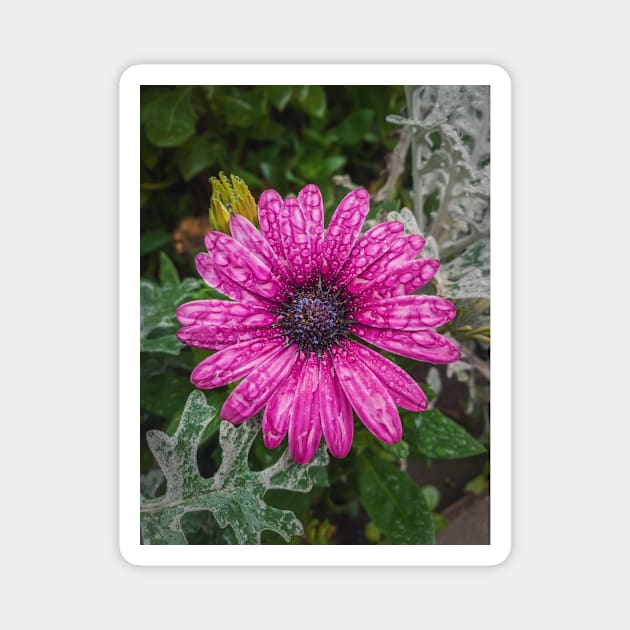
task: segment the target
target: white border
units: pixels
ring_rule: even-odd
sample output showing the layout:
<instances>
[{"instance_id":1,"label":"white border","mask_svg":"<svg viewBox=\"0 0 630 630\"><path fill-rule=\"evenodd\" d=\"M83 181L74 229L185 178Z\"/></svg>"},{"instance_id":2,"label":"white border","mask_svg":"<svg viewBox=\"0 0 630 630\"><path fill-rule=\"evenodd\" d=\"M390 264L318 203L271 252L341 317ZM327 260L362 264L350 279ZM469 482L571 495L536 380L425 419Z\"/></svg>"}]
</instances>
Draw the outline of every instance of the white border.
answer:
<instances>
[{"instance_id":1,"label":"white border","mask_svg":"<svg viewBox=\"0 0 630 630\"><path fill-rule=\"evenodd\" d=\"M498 565L507 558L511 549L511 80L506 71L497 65L314 64L310 65L270 64L260 65L223 64L219 65L135 65L127 69L120 78L119 271L119 545L123 558L133 565L282 566L371 566ZM138 481L140 477L138 415L140 404L140 376L138 350L139 295L138 291L140 215L139 211L140 103L139 86L148 84L163 85L457 85L475 84L491 86L492 171L491 183L492 303L491 471L491 545L446 546L394 545L324 546L291 545L227 546L142 546L139 539L139 500Z\"/></svg>"}]
</instances>

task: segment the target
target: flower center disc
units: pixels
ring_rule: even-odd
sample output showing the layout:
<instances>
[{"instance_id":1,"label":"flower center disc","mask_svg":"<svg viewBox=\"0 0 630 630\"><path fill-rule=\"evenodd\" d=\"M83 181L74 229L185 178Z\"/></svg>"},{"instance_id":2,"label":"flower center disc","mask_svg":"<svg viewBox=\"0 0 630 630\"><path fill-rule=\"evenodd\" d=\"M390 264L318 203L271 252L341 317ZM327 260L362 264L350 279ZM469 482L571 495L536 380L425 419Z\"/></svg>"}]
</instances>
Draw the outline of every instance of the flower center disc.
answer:
<instances>
[{"instance_id":1,"label":"flower center disc","mask_svg":"<svg viewBox=\"0 0 630 630\"><path fill-rule=\"evenodd\" d=\"M283 316L280 325L291 342L296 343L301 350L320 354L332 346L346 333L348 326L346 319L347 313L343 299L340 295L331 293L330 289L319 285L315 287L303 287L296 289L294 294L285 304L279 313Z\"/></svg>"}]
</instances>

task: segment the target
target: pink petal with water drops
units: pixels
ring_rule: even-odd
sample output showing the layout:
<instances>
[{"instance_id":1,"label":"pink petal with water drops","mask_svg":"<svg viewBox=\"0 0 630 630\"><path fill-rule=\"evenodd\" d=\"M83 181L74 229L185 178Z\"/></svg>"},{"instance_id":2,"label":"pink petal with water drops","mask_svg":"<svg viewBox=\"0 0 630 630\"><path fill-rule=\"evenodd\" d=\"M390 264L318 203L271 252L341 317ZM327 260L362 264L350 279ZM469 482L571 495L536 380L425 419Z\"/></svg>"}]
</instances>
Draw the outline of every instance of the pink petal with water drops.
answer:
<instances>
[{"instance_id":1,"label":"pink petal with water drops","mask_svg":"<svg viewBox=\"0 0 630 630\"><path fill-rule=\"evenodd\" d=\"M183 343L198 348L210 350L217 350L225 348L241 342L253 339L267 340L279 338L280 336L276 330L268 327L211 326L205 325L193 325L184 327L178 330L176 334L177 338Z\"/></svg>"},{"instance_id":2,"label":"pink petal with water drops","mask_svg":"<svg viewBox=\"0 0 630 630\"><path fill-rule=\"evenodd\" d=\"M424 411L427 407L427 397L417 383L401 368L380 354L363 345L353 344L352 350L364 364L366 369L371 370L387 389L396 405L405 409L413 411Z\"/></svg>"},{"instance_id":3,"label":"pink petal with water drops","mask_svg":"<svg viewBox=\"0 0 630 630\"><path fill-rule=\"evenodd\" d=\"M319 367L319 399L321 423L325 440L332 455L340 459L347 455L352 445L354 424L351 405L343 390L335 372L334 367L328 355L323 353Z\"/></svg>"},{"instance_id":4,"label":"pink petal with water drops","mask_svg":"<svg viewBox=\"0 0 630 630\"><path fill-rule=\"evenodd\" d=\"M256 327L273 324L277 319L277 315L261 306L256 306L244 303L234 302L224 300L213 299L209 300L196 300L179 306L176 311L176 316L180 323L184 325L207 324L231 328L238 327Z\"/></svg>"},{"instance_id":5,"label":"pink petal with water drops","mask_svg":"<svg viewBox=\"0 0 630 630\"><path fill-rule=\"evenodd\" d=\"M285 259L288 263L290 275L296 284L303 284L311 278L315 264L312 255L310 238L307 232L307 221L305 215L296 198L289 198L285 200L283 208L280 214L280 230Z\"/></svg>"},{"instance_id":6,"label":"pink petal with water drops","mask_svg":"<svg viewBox=\"0 0 630 630\"><path fill-rule=\"evenodd\" d=\"M199 273L208 285L224 295L240 302L244 302L261 305L270 303L261 296L248 290L228 277L212 260L209 254L205 253L198 253L195 258L196 267Z\"/></svg>"},{"instance_id":7,"label":"pink petal with water drops","mask_svg":"<svg viewBox=\"0 0 630 630\"><path fill-rule=\"evenodd\" d=\"M247 249L257 256L267 264L271 270L278 272L283 272L283 265L278 257L267 241L251 222L241 215L236 214L232 214L230 218L229 226L233 237Z\"/></svg>"},{"instance_id":8,"label":"pink petal with water drops","mask_svg":"<svg viewBox=\"0 0 630 630\"><path fill-rule=\"evenodd\" d=\"M305 362L301 373L291 408L288 432L289 451L295 462L299 464L306 464L311 460L320 443L322 432L320 418L319 395L319 368L317 356L312 352Z\"/></svg>"},{"instance_id":9,"label":"pink petal with water drops","mask_svg":"<svg viewBox=\"0 0 630 630\"><path fill-rule=\"evenodd\" d=\"M262 420L262 424L263 440L267 448L274 448L280 444L286 435L289 425L291 408L298 386L299 380L304 363L304 359L299 355L296 361L288 375L277 391L270 399L265 408Z\"/></svg>"},{"instance_id":10,"label":"pink petal with water drops","mask_svg":"<svg viewBox=\"0 0 630 630\"><path fill-rule=\"evenodd\" d=\"M411 294L431 280L439 268L439 261L428 258L423 258L404 263L401 267L382 273L375 279L362 287L353 302L364 304L392 297Z\"/></svg>"},{"instance_id":11,"label":"pink petal with water drops","mask_svg":"<svg viewBox=\"0 0 630 630\"><path fill-rule=\"evenodd\" d=\"M321 264L321 251L324 233L324 210L322 197L319 188L313 184L308 184L302 189L298 195L298 202L303 210L306 221L306 231L309 238L312 255L314 262L315 268L319 269Z\"/></svg>"},{"instance_id":12,"label":"pink petal with water drops","mask_svg":"<svg viewBox=\"0 0 630 630\"><path fill-rule=\"evenodd\" d=\"M267 265L257 256L252 253L232 237L220 232L209 232L205 238L205 243L212 261L225 275L238 284L250 291L271 300L283 299L283 287Z\"/></svg>"},{"instance_id":13,"label":"pink petal with water drops","mask_svg":"<svg viewBox=\"0 0 630 630\"><path fill-rule=\"evenodd\" d=\"M322 271L325 276L332 277L339 271L353 248L369 209L369 193L363 189L357 189L349 193L343 198L332 217L328 227L322 247Z\"/></svg>"},{"instance_id":14,"label":"pink petal with water drops","mask_svg":"<svg viewBox=\"0 0 630 630\"><path fill-rule=\"evenodd\" d=\"M353 319L362 324L379 328L385 328L410 331L442 326L452 320L456 313L455 306L447 300L438 296L424 295L409 295L389 298L368 305L353 312Z\"/></svg>"},{"instance_id":15,"label":"pink petal with water drops","mask_svg":"<svg viewBox=\"0 0 630 630\"><path fill-rule=\"evenodd\" d=\"M201 389L210 389L227 384L244 376L263 361L281 350L283 343L280 339L269 340L256 338L237 343L227 348L220 350L197 365L191 373L191 383Z\"/></svg>"},{"instance_id":16,"label":"pink petal with water drops","mask_svg":"<svg viewBox=\"0 0 630 630\"><path fill-rule=\"evenodd\" d=\"M395 404L386 388L378 378L369 370L364 369L364 366L353 353L348 351L355 344L347 342L342 346L336 347L332 353L334 366L343 390L348 398L357 415L369 431L385 443L392 444L400 441L402 434L402 426L399 414Z\"/></svg>"},{"instance_id":17,"label":"pink petal with water drops","mask_svg":"<svg viewBox=\"0 0 630 630\"><path fill-rule=\"evenodd\" d=\"M386 272L399 268L409 261L414 259L423 249L425 241L421 236L414 234L408 234L395 239L383 254L363 271L347 284L347 289L352 293L357 293L364 289L367 284L373 281Z\"/></svg>"},{"instance_id":18,"label":"pink petal with water drops","mask_svg":"<svg viewBox=\"0 0 630 630\"><path fill-rule=\"evenodd\" d=\"M449 363L459 360L460 352L455 344L443 336L433 331L428 330L418 331L402 331L374 328L356 324L350 327L351 331L362 339L382 349L416 360L437 363Z\"/></svg>"},{"instance_id":19,"label":"pink petal with water drops","mask_svg":"<svg viewBox=\"0 0 630 630\"><path fill-rule=\"evenodd\" d=\"M258 216L260 228L263 235L274 252L282 260L284 260L284 251L280 231L280 214L284 203L282 197L274 190L270 189L263 192L260 197L258 203Z\"/></svg>"},{"instance_id":20,"label":"pink petal with water drops","mask_svg":"<svg viewBox=\"0 0 630 630\"><path fill-rule=\"evenodd\" d=\"M391 246L404 228L403 223L392 221L379 224L369 229L359 238L335 280L335 286L341 287L354 278L384 254Z\"/></svg>"},{"instance_id":21,"label":"pink petal with water drops","mask_svg":"<svg viewBox=\"0 0 630 630\"><path fill-rule=\"evenodd\" d=\"M290 371L297 358L296 346L289 346L265 360L252 370L231 393L226 400L221 411L221 418L236 424L248 419L257 413L268 401L284 380Z\"/></svg>"}]
</instances>

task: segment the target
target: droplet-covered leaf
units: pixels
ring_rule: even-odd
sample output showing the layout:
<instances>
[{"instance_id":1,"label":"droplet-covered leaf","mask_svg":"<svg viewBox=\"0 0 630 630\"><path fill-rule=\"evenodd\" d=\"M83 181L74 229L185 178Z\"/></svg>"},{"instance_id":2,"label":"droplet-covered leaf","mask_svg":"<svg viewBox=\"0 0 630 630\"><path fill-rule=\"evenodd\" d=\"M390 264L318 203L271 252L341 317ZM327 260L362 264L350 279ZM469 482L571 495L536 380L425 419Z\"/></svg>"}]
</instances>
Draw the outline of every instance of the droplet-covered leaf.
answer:
<instances>
[{"instance_id":1,"label":"droplet-covered leaf","mask_svg":"<svg viewBox=\"0 0 630 630\"><path fill-rule=\"evenodd\" d=\"M455 258L442 266L439 273L444 285L443 293L451 299L482 298L490 299L490 246L489 239L485 238L471 245Z\"/></svg>"},{"instance_id":2,"label":"droplet-covered leaf","mask_svg":"<svg viewBox=\"0 0 630 630\"><path fill-rule=\"evenodd\" d=\"M141 375L140 398L141 408L146 412L159 417L169 419L181 412L185 400L190 391L190 368L185 368L173 365L168 359L174 355L165 356L160 353L141 353Z\"/></svg>"},{"instance_id":3,"label":"droplet-covered leaf","mask_svg":"<svg viewBox=\"0 0 630 630\"><path fill-rule=\"evenodd\" d=\"M144 544L188 544L180 522L186 513L210 510L221 529L230 526L238 544L259 544L262 530L272 530L287 540L303 532L302 525L292 512L271 507L263 499L268 490L290 490L296 492L308 492L313 486L312 472L318 467L326 465L329 458L324 448L320 448L311 462L303 466L293 463L287 450L273 465L259 471L252 471L248 464L248 455L260 427L258 419L249 420L238 427L221 421L219 440L222 451L222 462L214 476L207 479L200 475L197 463L197 451L201 437L209 423L215 419L215 409L209 406L202 391L194 391L190 395L175 434L171 437L160 431L147 432L148 444L166 479L166 493L156 499L142 499L141 518L141 529Z\"/></svg>"},{"instance_id":4,"label":"droplet-covered leaf","mask_svg":"<svg viewBox=\"0 0 630 630\"><path fill-rule=\"evenodd\" d=\"M167 354L178 355L184 347L174 334L179 327L175 317L176 307L188 300L193 299L195 292L200 289L201 284L197 279L187 278L180 282L176 268L167 256L161 252L160 280L161 284L145 278L141 279L140 288L140 346L141 352L162 352Z\"/></svg>"},{"instance_id":5,"label":"droplet-covered leaf","mask_svg":"<svg viewBox=\"0 0 630 630\"><path fill-rule=\"evenodd\" d=\"M423 456L436 459L453 459L467 457L480 454L486 451L485 447L471 436L463 427L434 408L417 414L407 413L402 414L403 423L405 432L405 437L416 450Z\"/></svg>"},{"instance_id":6,"label":"droplet-covered leaf","mask_svg":"<svg viewBox=\"0 0 630 630\"><path fill-rule=\"evenodd\" d=\"M361 501L373 523L387 536L388 542L395 544L433 544L435 540L432 516L421 488L409 476L394 464L372 456L367 451L360 456L359 479L359 492Z\"/></svg>"}]
</instances>

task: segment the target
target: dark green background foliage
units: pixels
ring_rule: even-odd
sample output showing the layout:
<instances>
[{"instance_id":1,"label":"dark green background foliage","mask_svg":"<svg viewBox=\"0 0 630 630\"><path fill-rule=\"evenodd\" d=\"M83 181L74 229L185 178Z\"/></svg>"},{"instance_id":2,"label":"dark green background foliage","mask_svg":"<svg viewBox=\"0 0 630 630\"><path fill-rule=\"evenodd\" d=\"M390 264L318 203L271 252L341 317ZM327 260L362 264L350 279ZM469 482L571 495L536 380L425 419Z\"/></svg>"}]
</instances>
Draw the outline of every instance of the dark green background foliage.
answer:
<instances>
[{"instance_id":1,"label":"dark green background foliage","mask_svg":"<svg viewBox=\"0 0 630 630\"><path fill-rule=\"evenodd\" d=\"M244 178L256 200L264 189L275 188L283 195L297 192L305 183L316 183L322 191L328 216L347 189L333 182L334 175L345 175L374 193L384 182L385 157L396 145L398 128L386 122L385 115L404 113L403 87L236 86L146 86L141 91L141 431L142 437L141 462L145 485L153 484L152 496L160 496L159 474L145 435L155 429L172 436L176 432L188 395L194 389L188 380L193 366L210 353L185 347L173 336L178 326L173 314L177 305L195 298L219 297L199 279L194 266L194 254L203 247L201 238L192 238L177 250L172 236L185 217L207 218L211 187L207 179L221 171ZM425 468L435 458L481 458L469 478L479 473L485 461L485 448L456 423L436 409L422 416L403 414L404 440L394 447L381 444L357 423L354 447L346 460L332 460L322 474L312 474L313 488L302 494L281 489L269 490L263 500L272 507L292 511L304 525L304 535L292 537L292 543L328 544L387 543L431 544L435 539L435 526L444 527L444 518L436 513L440 495L434 487L421 484L398 464L402 458ZM224 544L236 541L229 527L221 529L209 512L187 514L181 523L189 543ZM217 423L213 423L200 435L197 460L200 475L210 479L222 462ZM248 453L249 466L253 472L274 465L285 446L268 451L259 434ZM233 385L203 393L209 405L219 409ZM284 540L272 531L264 531L262 543L285 544ZM402 180L394 194L393 207L406 200ZM407 359L404 368L414 372Z\"/></svg>"},{"instance_id":2,"label":"dark green background foliage","mask_svg":"<svg viewBox=\"0 0 630 630\"><path fill-rule=\"evenodd\" d=\"M239 175L245 180L256 198L265 188L275 188L283 195L298 191L305 183L315 183L321 188L327 210L340 195L330 180L334 174L346 173L365 186L378 186L386 153L396 145L395 127L384 120L387 113L400 112L404 104L404 95L401 87L357 86L350 87L290 86L235 87L231 86L148 86L141 90L141 167L142 253L149 254L169 245L169 234L184 216L206 214L211 190L208 177L222 171Z\"/></svg>"}]
</instances>

